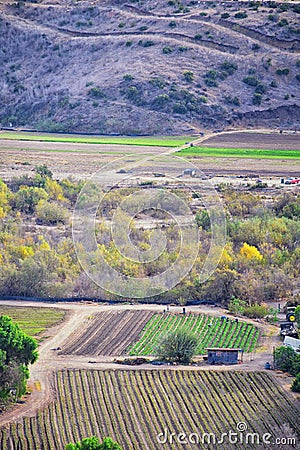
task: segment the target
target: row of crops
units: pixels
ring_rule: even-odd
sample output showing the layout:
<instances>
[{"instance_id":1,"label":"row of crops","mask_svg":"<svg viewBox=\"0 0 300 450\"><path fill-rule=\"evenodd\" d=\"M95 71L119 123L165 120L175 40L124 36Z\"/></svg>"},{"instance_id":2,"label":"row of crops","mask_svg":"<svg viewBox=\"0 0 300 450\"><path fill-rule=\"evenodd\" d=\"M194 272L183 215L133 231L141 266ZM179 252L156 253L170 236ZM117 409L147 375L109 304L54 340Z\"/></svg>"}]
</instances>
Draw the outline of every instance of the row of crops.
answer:
<instances>
[{"instance_id":1,"label":"row of crops","mask_svg":"<svg viewBox=\"0 0 300 450\"><path fill-rule=\"evenodd\" d=\"M109 370L105 371L87 370L59 371L55 376L56 400L34 417L29 417L0 430L0 450L63 449L66 443L78 441L84 437L94 435L101 437L110 436L119 442L124 450L135 449L155 450L165 448L169 450L202 448L225 449L259 448L255 446L249 447L244 442L216 444L210 447L201 443L194 445L190 443L183 446L175 439L163 446L158 438L158 433L174 433L174 437L181 433L196 433L199 437L206 433L213 433L219 440L222 433L236 432L238 422L245 422L248 432L260 434L269 433L275 437L281 436L288 427L296 433L300 433L299 415L292 403L267 372L249 372L177 370Z\"/></svg>"},{"instance_id":2,"label":"row of crops","mask_svg":"<svg viewBox=\"0 0 300 450\"><path fill-rule=\"evenodd\" d=\"M161 336L175 330L185 330L196 336L198 342L196 354L204 354L207 347L217 347L240 348L247 352L252 352L256 346L259 336L259 330L254 325L243 322L237 322L231 319L223 320L219 317L211 317L206 315L190 314L186 315L174 314L155 314L146 325L138 341L129 348L129 355L153 355L157 346Z\"/></svg>"}]
</instances>

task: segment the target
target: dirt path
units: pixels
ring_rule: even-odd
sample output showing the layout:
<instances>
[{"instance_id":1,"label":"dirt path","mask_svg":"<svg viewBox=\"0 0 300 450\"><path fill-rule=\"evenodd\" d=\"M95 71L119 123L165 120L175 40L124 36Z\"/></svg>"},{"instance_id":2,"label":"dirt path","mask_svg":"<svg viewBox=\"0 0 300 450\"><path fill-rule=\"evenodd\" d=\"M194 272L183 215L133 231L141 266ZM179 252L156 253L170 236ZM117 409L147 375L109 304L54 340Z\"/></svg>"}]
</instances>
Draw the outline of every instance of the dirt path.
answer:
<instances>
[{"instance_id":1,"label":"dirt path","mask_svg":"<svg viewBox=\"0 0 300 450\"><path fill-rule=\"evenodd\" d=\"M98 357L70 355L58 355L56 348L60 347L70 334L88 317L101 311L120 310L150 310L154 312L162 312L164 307L160 305L135 305L123 304L115 305L83 303L54 303L51 307L64 309L68 311L67 318L63 323L46 332L50 337L39 346L39 360L30 368L30 379L27 385L31 391L23 404L18 404L4 414L0 414L0 427L11 421L19 420L25 416L32 416L41 408L54 399L55 395L52 388L53 373L59 370L75 368L80 369L114 369L121 367L126 370L155 369L160 370L166 366L159 367L147 364L139 366L117 366L114 361L115 357ZM280 341L277 328L271 325L255 321L240 319L241 321L250 322L261 328L264 335L260 347L255 353L245 354L243 364L238 365L238 370L264 370L264 365L267 361L272 362L272 351L274 346L278 345ZM237 370L237 366L208 366L203 361L196 366L169 366L170 369L195 370ZM187 311L219 316L227 312L220 308L212 308L208 306L192 306L186 307ZM14 301L0 301L1 305L49 307L49 303ZM171 306L171 312L182 312L182 308L178 306ZM286 377L281 377L280 383L285 387L287 386Z\"/></svg>"}]
</instances>

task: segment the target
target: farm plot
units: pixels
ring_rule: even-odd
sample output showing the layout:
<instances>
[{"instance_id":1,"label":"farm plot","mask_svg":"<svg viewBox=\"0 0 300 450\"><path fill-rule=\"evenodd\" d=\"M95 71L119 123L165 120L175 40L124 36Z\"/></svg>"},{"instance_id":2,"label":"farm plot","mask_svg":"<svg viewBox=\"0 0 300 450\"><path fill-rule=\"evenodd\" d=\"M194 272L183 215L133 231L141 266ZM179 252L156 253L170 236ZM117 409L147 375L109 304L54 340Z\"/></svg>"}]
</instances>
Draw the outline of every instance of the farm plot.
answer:
<instances>
[{"instance_id":1,"label":"farm plot","mask_svg":"<svg viewBox=\"0 0 300 450\"><path fill-rule=\"evenodd\" d=\"M130 355L153 355L156 347L161 336L171 331L180 329L188 331L196 336L198 342L196 354L204 354L207 347L217 347L240 348L247 352L253 351L259 338L259 330L251 324L243 322L236 322L232 320L223 320L219 317L212 317L205 315L192 314L188 315L166 314L155 314L146 325L139 340L128 349Z\"/></svg>"},{"instance_id":2,"label":"farm plot","mask_svg":"<svg viewBox=\"0 0 300 450\"><path fill-rule=\"evenodd\" d=\"M271 375L265 372L256 372L156 370L115 370L99 371L70 370L58 372L55 377L56 400L34 417L29 417L0 430L0 450L63 449L66 444L93 435L101 437L110 436L119 442L124 450L148 449L153 450L165 448L169 450L202 448L231 450L242 449L271 448L262 443L264 433L269 433L271 443L278 437L293 438L300 434L299 413L282 389ZM231 429L232 433L238 433L238 439L234 443L225 435L220 445L222 433L229 433ZM246 433L257 433L250 443L246 443ZM187 441L184 445L178 441L183 439L181 433L185 433ZM243 431L236 426L242 422Z\"/></svg>"},{"instance_id":3,"label":"farm plot","mask_svg":"<svg viewBox=\"0 0 300 450\"><path fill-rule=\"evenodd\" d=\"M120 311L102 312L91 317L86 320L84 325L77 328L62 346L61 354L90 355L122 355L126 353L126 349L132 342L136 341L145 324L149 321L153 314L151 311Z\"/></svg>"},{"instance_id":4,"label":"farm plot","mask_svg":"<svg viewBox=\"0 0 300 450\"><path fill-rule=\"evenodd\" d=\"M0 315L6 315L10 317L17 323L18 323L22 331L32 337L38 338L46 329L59 323L63 321L66 313L64 310L55 308L35 307L22 307L6 306L0 305Z\"/></svg>"}]
</instances>

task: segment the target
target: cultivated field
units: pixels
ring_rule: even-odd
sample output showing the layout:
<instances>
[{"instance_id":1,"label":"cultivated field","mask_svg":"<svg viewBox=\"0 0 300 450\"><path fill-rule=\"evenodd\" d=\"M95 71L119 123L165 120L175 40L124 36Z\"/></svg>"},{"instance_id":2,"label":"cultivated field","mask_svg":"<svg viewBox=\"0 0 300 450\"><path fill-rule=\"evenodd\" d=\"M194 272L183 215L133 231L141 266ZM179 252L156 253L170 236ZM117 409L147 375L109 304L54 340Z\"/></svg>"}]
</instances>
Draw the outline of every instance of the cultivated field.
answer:
<instances>
[{"instance_id":1,"label":"cultivated field","mask_svg":"<svg viewBox=\"0 0 300 450\"><path fill-rule=\"evenodd\" d=\"M207 347L217 347L240 348L247 352L253 351L259 337L259 330L251 324L240 322L236 323L233 319L227 322L219 317L212 317L205 315L192 314L188 315L156 314L145 327L139 341L130 348L130 355L152 355L162 335L172 331L181 329L189 332L195 335L198 341L196 354L204 354Z\"/></svg>"},{"instance_id":2,"label":"cultivated field","mask_svg":"<svg viewBox=\"0 0 300 450\"><path fill-rule=\"evenodd\" d=\"M12 318L14 322L18 323L22 331L32 337L38 337L47 329L63 321L66 313L64 310L55 308L24 307L20 307L6 306L0 305L0 315L6 315Z\"/></svg>"},{"instance_id":3,"label":"cultivated field","mask_svg":"<svg viewBox=\"0 0 300 450\"><path fill-rule=\"evenodd\" d=\"M198 341L197 354L204 354L206 348L220 346L234 348L242 348L246 352L254 351L259 335L259 329L248 323L222 320L218 317L211 317L207 315L191 314L187 315L175 314L162 314L144 310L145 311L122 311L102 312L85 320L83 324L74 331L63 345L60 354L71 355L105 355L109 356L114 355L153 355L160 338L168 332L181 329L189 331L195 335Z\"/></svg>"},{"instance_id":4,"label":"cultivated field","mask_svg":"<svg viewBox=\"0 0 300 450\"><path fill-rule=\"evenodd\" d=\"M54 385L56 400L35 416L10 425L0 431L0 450L28 450L41 449L46 450L63 449L66 443L73 442L90 435L111 436L119 442L124 450L148 449L152 450L165 448L169 450L202 448L217 449L243 449L271 448L251 443L247 445L245 439L246 432L258 434L261 443L264 433L270 433L272 443L279 437L291 438L293 432L300 433L299 413L271 376L265 372L220 372L168 370L111 370L101 371L70 370L58 372L55 376ZM225 435L223 444L218 444L222 433L237 432L237 425L241 421L245 424L248 430L240 433L238 443L230 443ZM197 433L191 436L194 443L198 435L199 444L180 444L177 437L179 433ZM214 433L216 440L209 445L203 433ZM167 429L168 443L162 444L165 431ZM170 433L174 433L173 438L170 444ZM204 439L205 445L200 442Z\"/></svg>"},{"instance_id":5,"label":"cultivated field","mask_svg":"<svg viewBox=\"0 0 300 450\"><path fill-rule=\"evenodd\" d=\"M6 180L25 174L31 176L37 162L48 165L55 177L60 179L70 177L78 179L84 179L88 178L105 164L122 156L137 155L143 156L160 154L174 151L184 143L193 140L189 137L179 138L131 138L77 137L68 137L66 141L64 136L54 134L48 137L51 141L43 141L44 135L40 134L34 135L35 140L31 140L31 134L22 133L22 135L1 132L0 137L0 177ZM175 155L194 160L204 173L208 173L223 177L227 175L244 175L255 174L259 177L266 175L279 177L298 176L300 171L299 156L299 135L281 135L273 133L235 132L237 133L223 133L202 138L196 140L195 144L202 147L200 154L195 148L188 148ZM296 159L289 159L293 154ZM83 143L85 142L100 142L98 143ZM125 157L124 164L128 162ZM164 147L168 144L169 148Z\"/></svg>"},{"instance_id":6,"label":"cultivated field","mask_svg":"<svg viewBox=\"0 0 300 450\"><path fill-rule=\"evenodd\" d=\"M102 312L85 320L85 323L76 329L62 346L60 354L87 355L121 355L126 354L126 349L132 342L136 341L143 328L153 315L152 311L132 311L120 311Z\"/></svg>"}]
</instances>

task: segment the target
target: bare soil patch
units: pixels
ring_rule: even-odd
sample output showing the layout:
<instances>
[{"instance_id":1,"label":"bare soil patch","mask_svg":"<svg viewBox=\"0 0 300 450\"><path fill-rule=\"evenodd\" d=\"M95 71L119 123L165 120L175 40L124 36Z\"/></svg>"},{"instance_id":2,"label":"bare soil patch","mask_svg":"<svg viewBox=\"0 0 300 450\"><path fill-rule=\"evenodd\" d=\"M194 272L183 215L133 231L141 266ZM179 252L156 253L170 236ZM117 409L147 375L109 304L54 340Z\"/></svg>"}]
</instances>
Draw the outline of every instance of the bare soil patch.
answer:
<instances>
[{"instance_id":1,"label":"bare soil patch","mask_svg":"<svg viewBox=\"0 0 300 450\"><path fill-rule=\"evenodd\" d=\"M208 147L231 148L246 148L269 149L281 149L300 150L300 133L291 134L267 133L239 132L231 132L229 133L223 133L210 137L206 140L202 140L201 146Z\"/></svg>"},{"instance_id":2,"label":"bare soil patch","mask_svg":"<svg viewBox=\"0 0 300 450\"><path fill-rule=\"evenodd\" d=\"M142 330L154 313L150 311L128 311L118 311L102 312L90 317L86 318L82 324L73 332L62 346L62 350L58 353L61 355L89 355L93 356L104 355L122 355L126 354L126 350L129 345L137 340Z\"/></svg>"}]
</instances>

